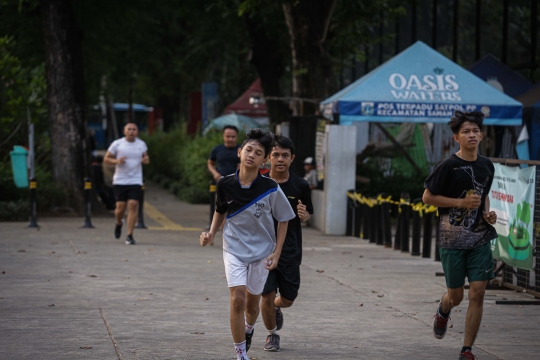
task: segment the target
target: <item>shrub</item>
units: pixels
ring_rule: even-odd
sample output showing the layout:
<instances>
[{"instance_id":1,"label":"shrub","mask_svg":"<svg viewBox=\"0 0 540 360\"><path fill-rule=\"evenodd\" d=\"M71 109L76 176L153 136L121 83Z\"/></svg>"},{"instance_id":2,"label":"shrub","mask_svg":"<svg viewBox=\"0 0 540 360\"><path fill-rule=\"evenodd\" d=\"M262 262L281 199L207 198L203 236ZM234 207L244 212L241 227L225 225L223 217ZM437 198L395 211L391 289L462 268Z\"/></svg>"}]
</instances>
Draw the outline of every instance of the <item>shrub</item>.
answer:
<instances>
[{"instance_id":1,"label":"shrub","mask_svg":"<svg viewBox=\"0 0 540 360\"><path fill-rule=\"evenodd\" d=\"M367 184L357 183L356 187L356 191L368 196L376 196L381 193L385 193L392 196L392 200L399 200L402 192L408 192L411 200L421 197L424 190L423 186L428 174L423 174L405 175L396 171L392 171L390 175L384 173L385 172L375 160L370 159L366 162L357 164L357 174L369 178L371 181Z\"/></svg>"},{"instance_id":2,"label":"shrub","mask_svg":"<svg viewBox=\"0 0 540 360\"><path fill-rule=\"evenodd\" d=\"M199 136L192 138L178 127L167 133L157 132L151 135L141 134L141 138L147 143L151 160L149 166L145 168L145 177L157 182L163 187L168 189L182 200L191 203L207 203L209 195L207 189L212 178L207 168L207 160L212 148L222 142L222 136L220 132L213 132L203 137Z\"/></svg>"},{"instance_id":3,"label":"shrub","mask_svg":"<svg viewBox=\"0 0 540 360\"><path fill-rule=\"evenodd\" d=\"M20 189L15 186L10 161L6 161L0 164L0 195L0 221L20 221L27 220L29 215L29 190L26 188ZM59 206L65 205L66 193L57 183L53 181L50 170L43 165L36 165L35 174L38 183L38 187L36 193L37 197L36 199L38 216L41 214L46 213Z\"/></svg>"}]
</instances>

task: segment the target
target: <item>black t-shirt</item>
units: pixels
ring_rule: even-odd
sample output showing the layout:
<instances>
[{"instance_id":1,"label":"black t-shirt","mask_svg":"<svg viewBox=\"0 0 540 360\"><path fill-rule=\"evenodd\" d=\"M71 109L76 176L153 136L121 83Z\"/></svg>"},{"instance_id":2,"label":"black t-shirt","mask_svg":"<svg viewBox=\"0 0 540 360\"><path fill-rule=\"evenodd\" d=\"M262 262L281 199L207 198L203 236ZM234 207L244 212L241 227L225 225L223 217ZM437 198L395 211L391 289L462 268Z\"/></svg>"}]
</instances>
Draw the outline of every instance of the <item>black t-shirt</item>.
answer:
<instances>
[{"instance_id":1,"label":"black t-shirt","mask_svg":"<svg viewBox=\"0 0 540 360\"><path fill-rule=\"evenodd\" d=\"M484 220L483 215L486 199L492 184L495 170L491 161L487 158L479 155L476 161L466 161L454 154L438 163L425 181L424 188L428 189L432 194L453 198L464 198L472 194L481 195L481 206L477 209L455 208L439 208L440 219L439 224L440 233L436 244L442 248L457 249L470 249L483 245L497 237L496 229Z\"/></svg>"},{"instance_id":2,"label":"black t-shirt","mask_svg":"<svg viewBox=\"0 0 540 360\"><path fill-rule=\"evenodd\" d=\"M279 264L290 265L300 265L302 258L302 238L301 221L298 215L297 209L298 201L299 200L306 206L306 210L311 214L313 214L313 207L311 199L311 190L308 183L303 178L292 173L291 172L289 178L286 182L278 184L286 196L295 214L295 218L289 221L284 245L283 246L281 255L279 260ZM277 222L274 221L276 230L277 230Z\"/></svg>"},{"instance_id":3,"label":"black t-shirt","mask_svg":"<svg viewBox=\"0 0 540 360\"><path fill-rule=\"evenodd\" d=\"M212 149L209 159L217 163L216 170L223 176L228 175L236 172L240 160L238 156L238 150L240 146L238 144L232 148L227 147L223 144L216 146Z\"/></svg>"}]
</instances>

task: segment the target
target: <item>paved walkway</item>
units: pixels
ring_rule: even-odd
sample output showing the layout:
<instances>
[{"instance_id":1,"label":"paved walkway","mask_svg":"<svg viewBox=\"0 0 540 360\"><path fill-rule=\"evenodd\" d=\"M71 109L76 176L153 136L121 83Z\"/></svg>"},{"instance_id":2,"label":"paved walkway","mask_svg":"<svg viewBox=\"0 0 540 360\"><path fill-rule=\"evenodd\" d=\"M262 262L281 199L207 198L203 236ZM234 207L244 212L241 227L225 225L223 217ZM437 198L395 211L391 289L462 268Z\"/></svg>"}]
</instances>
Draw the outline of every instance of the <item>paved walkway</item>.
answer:
<instances>
[{"instance_id":1,"label":"paved walkway","mask_svg":"<svg viewBox=\"0 0 540 360\"><path fill-rule=\"evenodd\" d=\"M135 231L137 246L127 246L113 238L113 218L92 218L95 229L80 229L84 219L39 218L40 230L27 229L25 223L0 223L0 359L235 359L228 319L228 292L222 262L221 240L214 247L202 248L198 245L199 229L208 225L208 207L183 203L150 183L146 199L152 207L144 220L151 229ZM431 322L438 300L445 290L444 279L434 274L442 269L439 263L377 246L356 238L323 236L315 229L305 228L304 260L302 267L302 287L295 306L284 310L285 324L281 332L282 352L268 353L262 350L266 335L261 317L257 323L252 348L248 354L253 359L439 359L457 359L462 342L467 299L452 315L451 326L445 339L437 340L432 336ZM486 298L484 317L474 351L479 359L537 359L540 352L540 306L495 305L497 299L532 299L526 293L488 290Z\"/></svg>"}]
</instances>

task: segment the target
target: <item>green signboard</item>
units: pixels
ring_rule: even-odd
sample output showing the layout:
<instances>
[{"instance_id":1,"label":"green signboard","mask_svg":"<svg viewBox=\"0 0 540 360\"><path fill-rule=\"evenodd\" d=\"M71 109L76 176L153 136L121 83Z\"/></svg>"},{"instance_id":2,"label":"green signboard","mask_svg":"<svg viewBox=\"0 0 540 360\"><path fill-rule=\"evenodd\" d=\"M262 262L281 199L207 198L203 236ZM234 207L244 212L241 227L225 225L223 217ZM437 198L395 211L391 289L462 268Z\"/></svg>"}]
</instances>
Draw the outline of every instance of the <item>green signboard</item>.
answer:
<instances>
[{"instance_id":1,"label":"green signboard","mask_svg":"<svg viewBox=\"0 0 540 360\"><path fill-rule=\"evenodd\" d=\"M499 237L491 242L494 257L511 266L531 271L533 267L534 211L536 169L535 165L521 170L519 167L509 167L495 163L495 174L492 186L489 194L491 210L497 212L497 222L495 226Z\"/></svg>"}]
</instances>

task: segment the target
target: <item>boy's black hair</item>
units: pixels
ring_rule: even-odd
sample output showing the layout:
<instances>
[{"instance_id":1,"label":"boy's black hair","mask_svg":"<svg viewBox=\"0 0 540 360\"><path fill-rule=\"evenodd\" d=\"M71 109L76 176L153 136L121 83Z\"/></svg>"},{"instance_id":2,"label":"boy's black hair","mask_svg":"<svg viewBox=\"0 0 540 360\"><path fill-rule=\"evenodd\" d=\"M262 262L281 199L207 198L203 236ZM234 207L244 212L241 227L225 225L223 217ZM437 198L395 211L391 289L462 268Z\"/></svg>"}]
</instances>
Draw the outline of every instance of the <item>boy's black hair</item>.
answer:
<instances>
[{"instance_id":1,"label":"boy's black hair","mask_svg":"<svg viewBox=\"0 0 540 360\"><path fill-rule=\"evenodd\" d=\"M470 112L463 112L458 110L454 110L454 115L448 123L452 132L457 135L461 126L464 122L468 121L477 124L481 131L483 127L484 113L476 111Z\"/></svg>"},{"instance_id":2,"label":"boy's black hair","mask_svg":"<svg viewBox=\"0 0 540 360\"><path fill-rule=\"evenodd\" d=\"M267 157L271 150L274 144L274 136L271 132L263 130L259 128L253 128L246 133L246 138L240 147L242 148L248 143L254 141L260 144L263 148L265 152L265 158Z\"/></svg>"},{"instance_id":3,"label":"boy's black hair","mask_svg":"<svg viewBox=\"0 0 540 360\"><path fill-rule=\"evenodd\" d=\"M239 131L237 127L233 125L225 125L222 132L224 133L226 129L230 129L234 130L238 135Z\"/></svg>"},{"instance_id":4,"label":"boy's black hair","mask_svg":"<svg viewBox=\"0 0 540 360\"><path fill-rule=\"evenodd\" d=\"M274 146L277 146L283 149L289 149L291 153L291 155L295 155L295 146L291 139L281 134L278 134L274 135Z\"/></svg>"}]
</instances>

